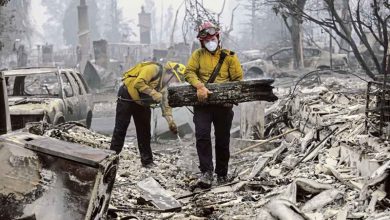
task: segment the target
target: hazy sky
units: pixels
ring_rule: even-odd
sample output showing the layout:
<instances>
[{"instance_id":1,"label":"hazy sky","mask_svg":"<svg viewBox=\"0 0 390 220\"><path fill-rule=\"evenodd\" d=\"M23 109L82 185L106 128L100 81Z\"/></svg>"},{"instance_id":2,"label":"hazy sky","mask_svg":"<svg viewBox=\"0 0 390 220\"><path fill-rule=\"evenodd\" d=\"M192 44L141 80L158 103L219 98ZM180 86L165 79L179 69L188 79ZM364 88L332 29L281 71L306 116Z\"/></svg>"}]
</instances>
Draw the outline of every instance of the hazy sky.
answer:
<instances>
[{"instance_id":1,"label":"hazy sky","mask_svg":"<svg viewBox=\"0 0 390 220\"><path fill-rule=\"evenodd\" d=\"M125 13L127 10L128 12L133 11L136 13L128 13L125 15L129 18L133 19L137 19L137 15L140 10L142 5L144 4L144 0L118 0L118 3L119 7L123 8ZM184 0L155 0L156 7L157 11L157 16L161 15L161 10L162 8L166 9L170 6L172 6L173 7L175 12L179 6L183 1ZM204 3L204 7L211 10L215 12L219 12L222 7L223 1L224 0L215 0L211 1L209 0L205 0ZM222 16L224 20L224 21L229 22L230 18L230 12L228 13L226 12L230 11L229 8L235 1L236 0L226 0L226 3L224 12L225 12ZM184 10L182 10L181 13L182 17L184 14ZM183 5L182 9L184 9L184 5Z\"/></svg>"},{"instance_id":2,"label":"hazy sky","mask_svg":"<svg viewBox=\"0 0 390 220\"><path fill-rule=\"evenodd\" d=\"M137 25L138 21L138 14L141 10L141 6L144 4L144 0L118 0L118 7L122 8L124 17L129 20L132 20L131 26L138 34L138 29ZM41 0L31 0L31 6L32 12L31 14L33 23L36 27L38 32L44 35L44 31L42 28L42 24L47 20L47 16L45 16L45 7L41 5ZM169 6L173 7L175 13L180 4L184 1L182 0L155 0L156 8L156 18L161 18L161 8L165 11ZM226 0L225 10L221 17L221 22L223 26L227 26L230 22L231 10L237 5L236 0ZM205 0L204 3L205 8L209 9L215 12L219 12L223 4L223 0ZM184 11L185 10L181 10L179 14L179 21L182 21L184 15ZM66 1L71 1L69 0L63 0ZM182 8L184 9L184 4ZM235 17L238 19L238 16Z\"/></svg>"},{"instance_id":3,"label":"hazy sky","mask_svg":"<svg viewBox=\"0 0 390 220\"><path fill-rule=\"evenodd\" d=\"M31 0L31 10L32 22L35 26L37 28L38 32L42 33L42 24L46 21L47 17L45 14L46 9L41 5L41 0Z\"/></svg>"}]
</instances>

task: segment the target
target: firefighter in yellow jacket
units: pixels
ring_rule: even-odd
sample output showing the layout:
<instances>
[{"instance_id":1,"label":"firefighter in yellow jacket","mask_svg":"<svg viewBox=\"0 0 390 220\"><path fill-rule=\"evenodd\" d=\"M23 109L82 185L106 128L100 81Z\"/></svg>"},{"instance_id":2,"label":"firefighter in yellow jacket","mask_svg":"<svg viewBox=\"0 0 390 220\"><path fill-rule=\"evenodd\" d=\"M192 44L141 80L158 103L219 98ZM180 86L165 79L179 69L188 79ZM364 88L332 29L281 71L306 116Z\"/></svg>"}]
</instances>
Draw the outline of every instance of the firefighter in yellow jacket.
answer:
<instances>
[{"instance_id":1,"label":"firefighter in yellow jacket","mask_svg":"<svg viewBox=\"0 0 390 220\"><path fill-rule=\"evenodd\" d=\"M151 112L150 105L154 103L161 103L162 114L168 122L169 128L172 132L177 133L177 128L172 116L172 112L171 108L168 104L167 95L167 84L175 82L181 82L181 78L185 71L185 65L172 62L168 62L163 66L157 63L151 62L144 62L136 65L125 73L123 79L123 84L119 89L116 111L115 126L112 138L110 149L115 151L119 154L123 147L127 129L133 116L136 130L138 146L142 165L148 168L154 166L152 153L150 144L151 134Z\"/></svg>"},{"instance_id":2,"label":"firefighter in yellow jacket","mask_svg":"<svg viewBox=\"0 0 390 220\"><path fill-rule=\"evenodd\" d=\"M201 175L197 183L197 185L203 188L211 187L213 180L213 173L214 169L212 157L211 124L214 124L215 136L215 149L216 159L215 172L217 175L217 182L222 183L227 181L228 166L230 155L229 147L230 137L230 131L233 117L232 104L225 104L223 105L207 105L194 107L194 117L196 142L196 146L200 164ZM198 28L198 38L201 44L201 48L193 52L186 67L185 80L197 89L197 97L200 102L206 101L210 92L207 88L206 83L221 83L232 81L240 81L243 77L243 72L238 57L234 52L220 48L219 30L216 26L209 22L205 22ZM222 62L214 82L210 82L209 80L216 67L218 62ZM220 59L223 53L224 59Z\"/></svg>"}]
</instances>

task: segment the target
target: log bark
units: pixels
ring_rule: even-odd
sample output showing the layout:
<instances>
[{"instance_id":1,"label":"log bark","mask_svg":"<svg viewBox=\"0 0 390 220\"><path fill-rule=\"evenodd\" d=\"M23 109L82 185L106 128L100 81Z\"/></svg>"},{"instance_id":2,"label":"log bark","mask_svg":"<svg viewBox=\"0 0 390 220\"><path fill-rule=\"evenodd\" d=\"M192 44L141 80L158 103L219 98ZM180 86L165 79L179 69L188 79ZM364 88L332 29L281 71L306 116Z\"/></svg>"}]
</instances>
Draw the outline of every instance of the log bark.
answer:
<instances>
[{"instance_id":1,"label":"log bark","mask_svg":"<svg viewBox=\"0 0 390 220\"><path fill-rule=\"evenodd\" d=\"M172 107L191 106L202 105L208 105L212 104L216 105L227 104L225 103L235 104L243 102L258 101L276 101L278 98L272 93L273 86L271 86L274 80L272 79L260 79L256 80L242 81L222 83L221 84L217 83L208 84L207 87L212 93L209 96L207 101L203 103L199 103L196 95L196 89L190 85L182 85L170 87L168 89L168 93L169 105Z\"/></svg>"}]
</instances>

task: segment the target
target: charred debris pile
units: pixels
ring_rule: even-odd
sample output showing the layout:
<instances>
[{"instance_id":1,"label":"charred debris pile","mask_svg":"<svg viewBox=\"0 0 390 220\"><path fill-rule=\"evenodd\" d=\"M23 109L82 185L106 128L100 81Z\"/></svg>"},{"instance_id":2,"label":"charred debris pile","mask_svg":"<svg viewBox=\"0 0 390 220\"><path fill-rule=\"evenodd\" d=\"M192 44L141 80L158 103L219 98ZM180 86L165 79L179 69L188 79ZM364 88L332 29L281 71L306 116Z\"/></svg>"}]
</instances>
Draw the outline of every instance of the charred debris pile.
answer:
<instances>
[{"instance_id":1,"label":"charred debris pile","mask_svg":"<svg viewBox=\"0 0 390 220\"><path fill-rule=\"evenodd\" d=\"M367 102L367 82L354 76L333 73L326 75L315 74L311 77L297 81L290 87L275 85L278 101L267 106L265 114L266 119L265 140L252 141L243 145L243 141L232 139L230 168L231 182L220 186L215 182L211 189L190 191L191 187L199 174L197 168L197 156L193 140L167 141L151 144L157 166L151 170L140 167L138 152L135 140L128 140L120 157L120 163L111 199L109 218L116 219L288 219L388 219L390 203L388 195L390 191L390 181L388 175L390 164L389 141L379 137L375 129L381 122L385 128L388 122L379 120L365 109L376 107L378 100L374 97ZM92 147L100 141L107 148L110 139L87 130L75 131L79 126L72 126L67 128L47 130L41 134L77 142L91 142ZM71 135L79 132L84 132L83 135Z\"/></svg>"}]
</instances>

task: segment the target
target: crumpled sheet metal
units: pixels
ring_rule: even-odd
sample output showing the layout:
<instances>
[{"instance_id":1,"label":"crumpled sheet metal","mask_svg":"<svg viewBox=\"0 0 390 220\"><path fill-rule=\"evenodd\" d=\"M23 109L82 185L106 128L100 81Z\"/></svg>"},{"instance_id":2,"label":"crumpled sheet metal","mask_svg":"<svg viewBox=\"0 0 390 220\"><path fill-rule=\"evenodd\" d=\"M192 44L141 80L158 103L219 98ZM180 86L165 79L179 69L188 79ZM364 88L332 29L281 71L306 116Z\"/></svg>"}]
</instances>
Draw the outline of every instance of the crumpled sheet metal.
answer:
<instances>
[{"instance_id":1,"label":"crumpled sheet metal","mask_svg":"<svg viewBox=\"0 0 390 220\"><path fill-rule=\"evenodd\" d=\"M142 193L142 197L147 201L151 201L155 206L161 210L166 211L173 211L177 210L181 208L181 204L171 195L163 188L161 186L156 180L151 177L149 177L137 183L138 188L140 189Z\"/></svg>"},{"instance_id":2,"label":"crumpled sheet metal","mask_svg":"<svg viewBox=\"0 0 390 220\"><path fill-rule=\"evenodd\" d=\"M68 143L54 139L23 132L14 132L0 136L1 149L0 159L3 164L0 168L1 179L0 184L0 219L15 219L35 215L36 219L44 220L59 219L101 219L106 214L117 167L117 156L111 151L91 148L73 143ZM93 151L95 153L90 157L86 157L81 151L89 153ZM13 182L7 182L8 178ZM7 191L2 189L12 189Z\"/></svg>"}]
</instances>

